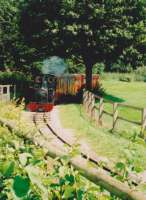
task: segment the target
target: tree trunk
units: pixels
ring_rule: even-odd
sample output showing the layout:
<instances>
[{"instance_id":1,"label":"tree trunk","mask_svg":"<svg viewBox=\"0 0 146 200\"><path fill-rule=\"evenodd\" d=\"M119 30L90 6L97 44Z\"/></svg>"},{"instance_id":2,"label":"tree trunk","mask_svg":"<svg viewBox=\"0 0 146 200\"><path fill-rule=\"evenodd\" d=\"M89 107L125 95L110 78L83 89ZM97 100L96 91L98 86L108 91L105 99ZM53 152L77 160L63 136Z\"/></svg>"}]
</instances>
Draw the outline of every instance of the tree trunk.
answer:
<instances>
[{"instance_id":1,"label":"tree trunk","mask_svg":"<svg viewBox=\"0 0 146 200\"><path fill-rule=\"evenodd\" d=\"M86 88L87 90L91 90L92 88L92 71L93 65L92 64L88 62L86 65Z\"/></svg>"}]
</instances>

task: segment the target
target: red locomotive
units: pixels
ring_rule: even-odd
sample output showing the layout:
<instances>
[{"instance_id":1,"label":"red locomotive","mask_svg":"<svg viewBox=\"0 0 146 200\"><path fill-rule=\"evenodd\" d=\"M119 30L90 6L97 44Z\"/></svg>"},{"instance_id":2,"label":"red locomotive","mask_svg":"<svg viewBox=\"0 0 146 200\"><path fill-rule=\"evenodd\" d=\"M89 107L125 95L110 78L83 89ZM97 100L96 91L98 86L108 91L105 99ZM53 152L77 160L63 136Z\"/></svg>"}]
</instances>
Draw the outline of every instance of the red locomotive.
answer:
<instances>
[{"instance_id":1,"label":"red locomotive","mask_svg":"<svg viewBox=\"0 0 146 200\"><path fill-rule=\"evenodd\" d=\"M76 96L85 85L85 75L77 74L71 74L60 76L57 77L51 74L47 74L43 75L44 74L40 75L39 75L34 78L34 86L30 88L29 89L29 102L26 108L30 111L34 112L39 111L48 112L52 110L55 102L59 100L62 96L68 96L68 95L72 96ZM94 88L96 87L99 82L99 76L97 75L93 75L92 86Z\"/></svg>"}]
</instances>

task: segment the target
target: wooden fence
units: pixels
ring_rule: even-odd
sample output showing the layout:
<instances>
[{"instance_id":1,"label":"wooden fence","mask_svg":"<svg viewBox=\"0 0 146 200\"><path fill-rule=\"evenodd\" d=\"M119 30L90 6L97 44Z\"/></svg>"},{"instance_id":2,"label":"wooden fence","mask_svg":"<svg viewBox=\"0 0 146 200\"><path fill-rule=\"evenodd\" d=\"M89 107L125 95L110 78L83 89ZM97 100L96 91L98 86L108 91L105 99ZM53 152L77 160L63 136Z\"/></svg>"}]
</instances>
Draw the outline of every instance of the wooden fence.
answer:
<instances>
[{"instance_id":1,"label":"wooden fence","mask_svg":"<svg viewBox=\"0 0 146 200\"><path fill-rule=\"evenodd\" d=\"M112 117L112 130L114 130L117 122L117 120L121 120L135 124L141 126L141 130L140 135L143 139L144 137L144 132L146 128L146 108L142 108L125 104L109 101L111 100L105 100L104 98L94 94L89 91L87 91L85 90L83 94L83 105L87 114L88 114L91 119L95 121L98 125L102 125L103 123L103 114L106 114ZM130 108L136 110L137 110L141 112L141 120L140 122L129 119L119 116L118 109L120 107ZM104 107L104 103L107 103L112 104L112 108L113 108L111 113L105 110ZM100 100L99 101L99 106L96 105L96 99ZM98 109L98 113L97 111Z\"/></svg>"}]
</instances>

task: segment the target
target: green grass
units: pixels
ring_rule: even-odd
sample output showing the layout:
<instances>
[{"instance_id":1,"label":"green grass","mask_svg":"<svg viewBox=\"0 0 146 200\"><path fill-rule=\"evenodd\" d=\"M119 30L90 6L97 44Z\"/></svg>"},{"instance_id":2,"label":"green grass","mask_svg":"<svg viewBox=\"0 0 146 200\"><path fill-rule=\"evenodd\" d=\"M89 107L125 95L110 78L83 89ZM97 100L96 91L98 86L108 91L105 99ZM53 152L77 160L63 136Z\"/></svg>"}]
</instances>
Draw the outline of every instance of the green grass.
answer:
<instances>
[{"instance_id":1,"label":"green grass","mask_svg":"<svg viewBox=\"0 0 146 200\"><path fill-rule=\"evenodd\" d=\"M105 127L97 127L86 117L81 105L73 104L69 104L67 105L61 105L60 110L61 120L64 127L74 129L76 136L82 139L84 138L91 145L98 155L107 157L110 161L116 162L120 160L124 160L127 156L126 153L129 146L137 153L132 157L133 161L135 167L141 167L146 169L146 162L145 158L146 154L146 146L143 140L137 137L136 143L131 143L129 138L133 136L136 132L140 130L133 124L122 121L122 120L118 121L116 128L118 130L113 133L110 132L112 121L111 117L104 115L105 124L104 122ZM146 83L132 82L128 83L116 81L102 81L103 85L106 90L107 96L105 97L110 99L108 100L119 101L131 105L142 107L146 107L146 93L145 91L146 87ZM134 120L140 120L140 114L137 112L130 109L121 108L119 112L120 115ZM111 111L112 108L111 105L106 104L105 107L106 110Z\"/></svg>"},{"instance_id":2,"label":"green grass","mask_svg":"<svg viewBox=\"0 0 146 200\"><path fill-rule=\"evenodd\" d=\"M141 107L146 107L146 83L142 82L128 82L115 81L111 80L109 81L102 81L103 87L105 88L106 92L107 93L121 99L126 103L130 105Z\"/></svg>"},{"instance_id":3,"label":"green grass","mask_svg":"<svg viewBox=\"0 0 146 200\"><path fill-rule=\"evenodd\" d=\"M103 88L105 89L105 93L104 98L111 101L120 103L124 104L124 103L129 105L138 107L142 108L146 108L146 92L144 92L146 88L146 83L142 82L129 82L131 83L117 81L113 81L109 80L111 81L102 81ZM118 115L126 119L133 120L131 121L141 122L142 114L142 112L138 110L132 109L134 108L120 107L119 105L118 110ZM124 120L119 120L116 126L116 130L119 132L122 132L126 130L126 129L130 129L135 126L136 127L140 130L140 126L135 125L137 124L133 124L126 122L122 121ZM106 115L104 115L104 122L105 122L107 126L111 127L112 125L112 119ZM112 104L108 103L105 103L104 105L104 109L109 112L112 113L112 108L113 110ZM98 105L98 100L97 103Z\"/></svg>"},{"instance_id":4,"label":"green grass","mask_svg":"<svg viewBox=\"0 0 146 200\"><path fill-rule=\"evenodd\" d=\"M129 147L135 149L136 155L133 159L134 165L136 168L141 167L145 169L146 167L146 162L145 158L146 154L146 146L142 140L138 139L136 143L131 143L130 140L124 138L117 134L110 133L107 129L103 128L98 128L93 125L85 116L85 114L81 106L76 104L69 104L67 105L62 105L59 107L60 111L61 121L64 127L66 128L70 128L74 129L74 133L75 133L77 138L81 139L85 139L92 147L96 152L98 155L106 157L113 162L117 162L120 160L125 160L127 153L126 153Z\"/></svg>"}]
</instances>

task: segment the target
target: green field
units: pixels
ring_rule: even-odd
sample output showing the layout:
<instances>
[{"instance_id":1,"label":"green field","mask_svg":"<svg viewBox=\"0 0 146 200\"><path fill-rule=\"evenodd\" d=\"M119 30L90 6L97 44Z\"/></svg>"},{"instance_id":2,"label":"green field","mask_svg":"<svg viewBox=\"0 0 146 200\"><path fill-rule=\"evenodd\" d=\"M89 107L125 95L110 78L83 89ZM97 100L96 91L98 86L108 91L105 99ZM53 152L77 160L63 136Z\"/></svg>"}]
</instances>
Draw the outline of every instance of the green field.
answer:
<instances>
[{"instance_id":1,"label":"green field","mask_svg":"<svg viewBox=\"0 0 146 200\"><path fill-rule=\"evenodd\" d=\"M102 81L103 88L105 89L105 93L104 98L111 101L119 103L126 104L133 106L135 106L141 108L146 108L146 93L144 92L146 88L146 83L140 82L128 82L130 83L118 81L114 81L110 80L112 81ZM119 105L118 110L118 116L130 120L137 122L141 122L142 118L142 111L133 109L134 108L120 107ZM140 127L135 124L128 123L122 120L118 120L116 127L116 130L122 134L122 132L128 129L133 129L134 126L140 133ZM112 118L107 116L108 115L104 115L104 121L105 123L109 128L112 127ZM112 113L113 108L111 103L105 103L104 105L104 109L109 112ZM97 103L98 105L98 100Z\"/></svg>"},{"instance_id":2,"label":"green field","mask_svg":"<svg viewBox=\"0 0 146 200\"><path fill-rule=\"evenodd\" d=\"M123 100L123 102L124 102L131 105L141 107L146 107L146 83L142 82L126 82L116 81L110 80L112 81L102 81L103 86L105 89L106 93L107 93L114 96L119 98Z\"/></svg>"},{"instance_id":3,"label":"green field","mask_svg":"<svg viewBox=\"0 0 146 200\"><path fill-rule=\"evenodd\" d=\"M76 136L82 139L84 138L93 148L97 153L98 155L107 157L110 160L116 162L120 160L125 160L129 156L128 153L132 148L134 151L134 156L131 155L135 168L142 168L146 169L146 162L145 158L146 154L146 146L143 140L136 136L135 142L131 142L131 138L135 136L139 130L135 125L126 123L121 121L118 122L118 132L110 133L110 126L100 127L96 127L89 119L85 114L83 109L81 105L73 104L66 105L60 105L60 114L62 123L64 127L69 128L73 128ZM103 81L103 85L106 90L107 94L108 94L120 99L123 99L123 103L124 103L141 107L146 107L146 95L145 91L146 83L141 83L135 82L131 83L127 83L115 81ZM132 113L133 111L124 109L121 111L121 115L132 118L135 117L135 120L139 120L139 117L137 113ZM110 125L110 119L105 115L105 119ZM105 109L110 110L111 108L106 105Z\"/></svg>"},{"instance_id":4,"label":"green field","mask_svg":"<svg viewBox=\"0 0 146 200\"><path fill-rule=\"evenodd\" d=\"M134 82L127 83L118 81L103 81L102 83L105 90L106 95L105 96L106 99L111 100L115 102L124 103L129 105L136 106L142 108L146 108L146 92L144 92L146 88L146 83ZM131 108L123 108L123 107L119 109L119 115L120 115L128 119L132 119L136 121L140 121L141 117L141 115L140 111L135 110ZM111 107L109 104L105 106L111 111L112 108L109 107Z\"/></svg>"}]
</instances>

